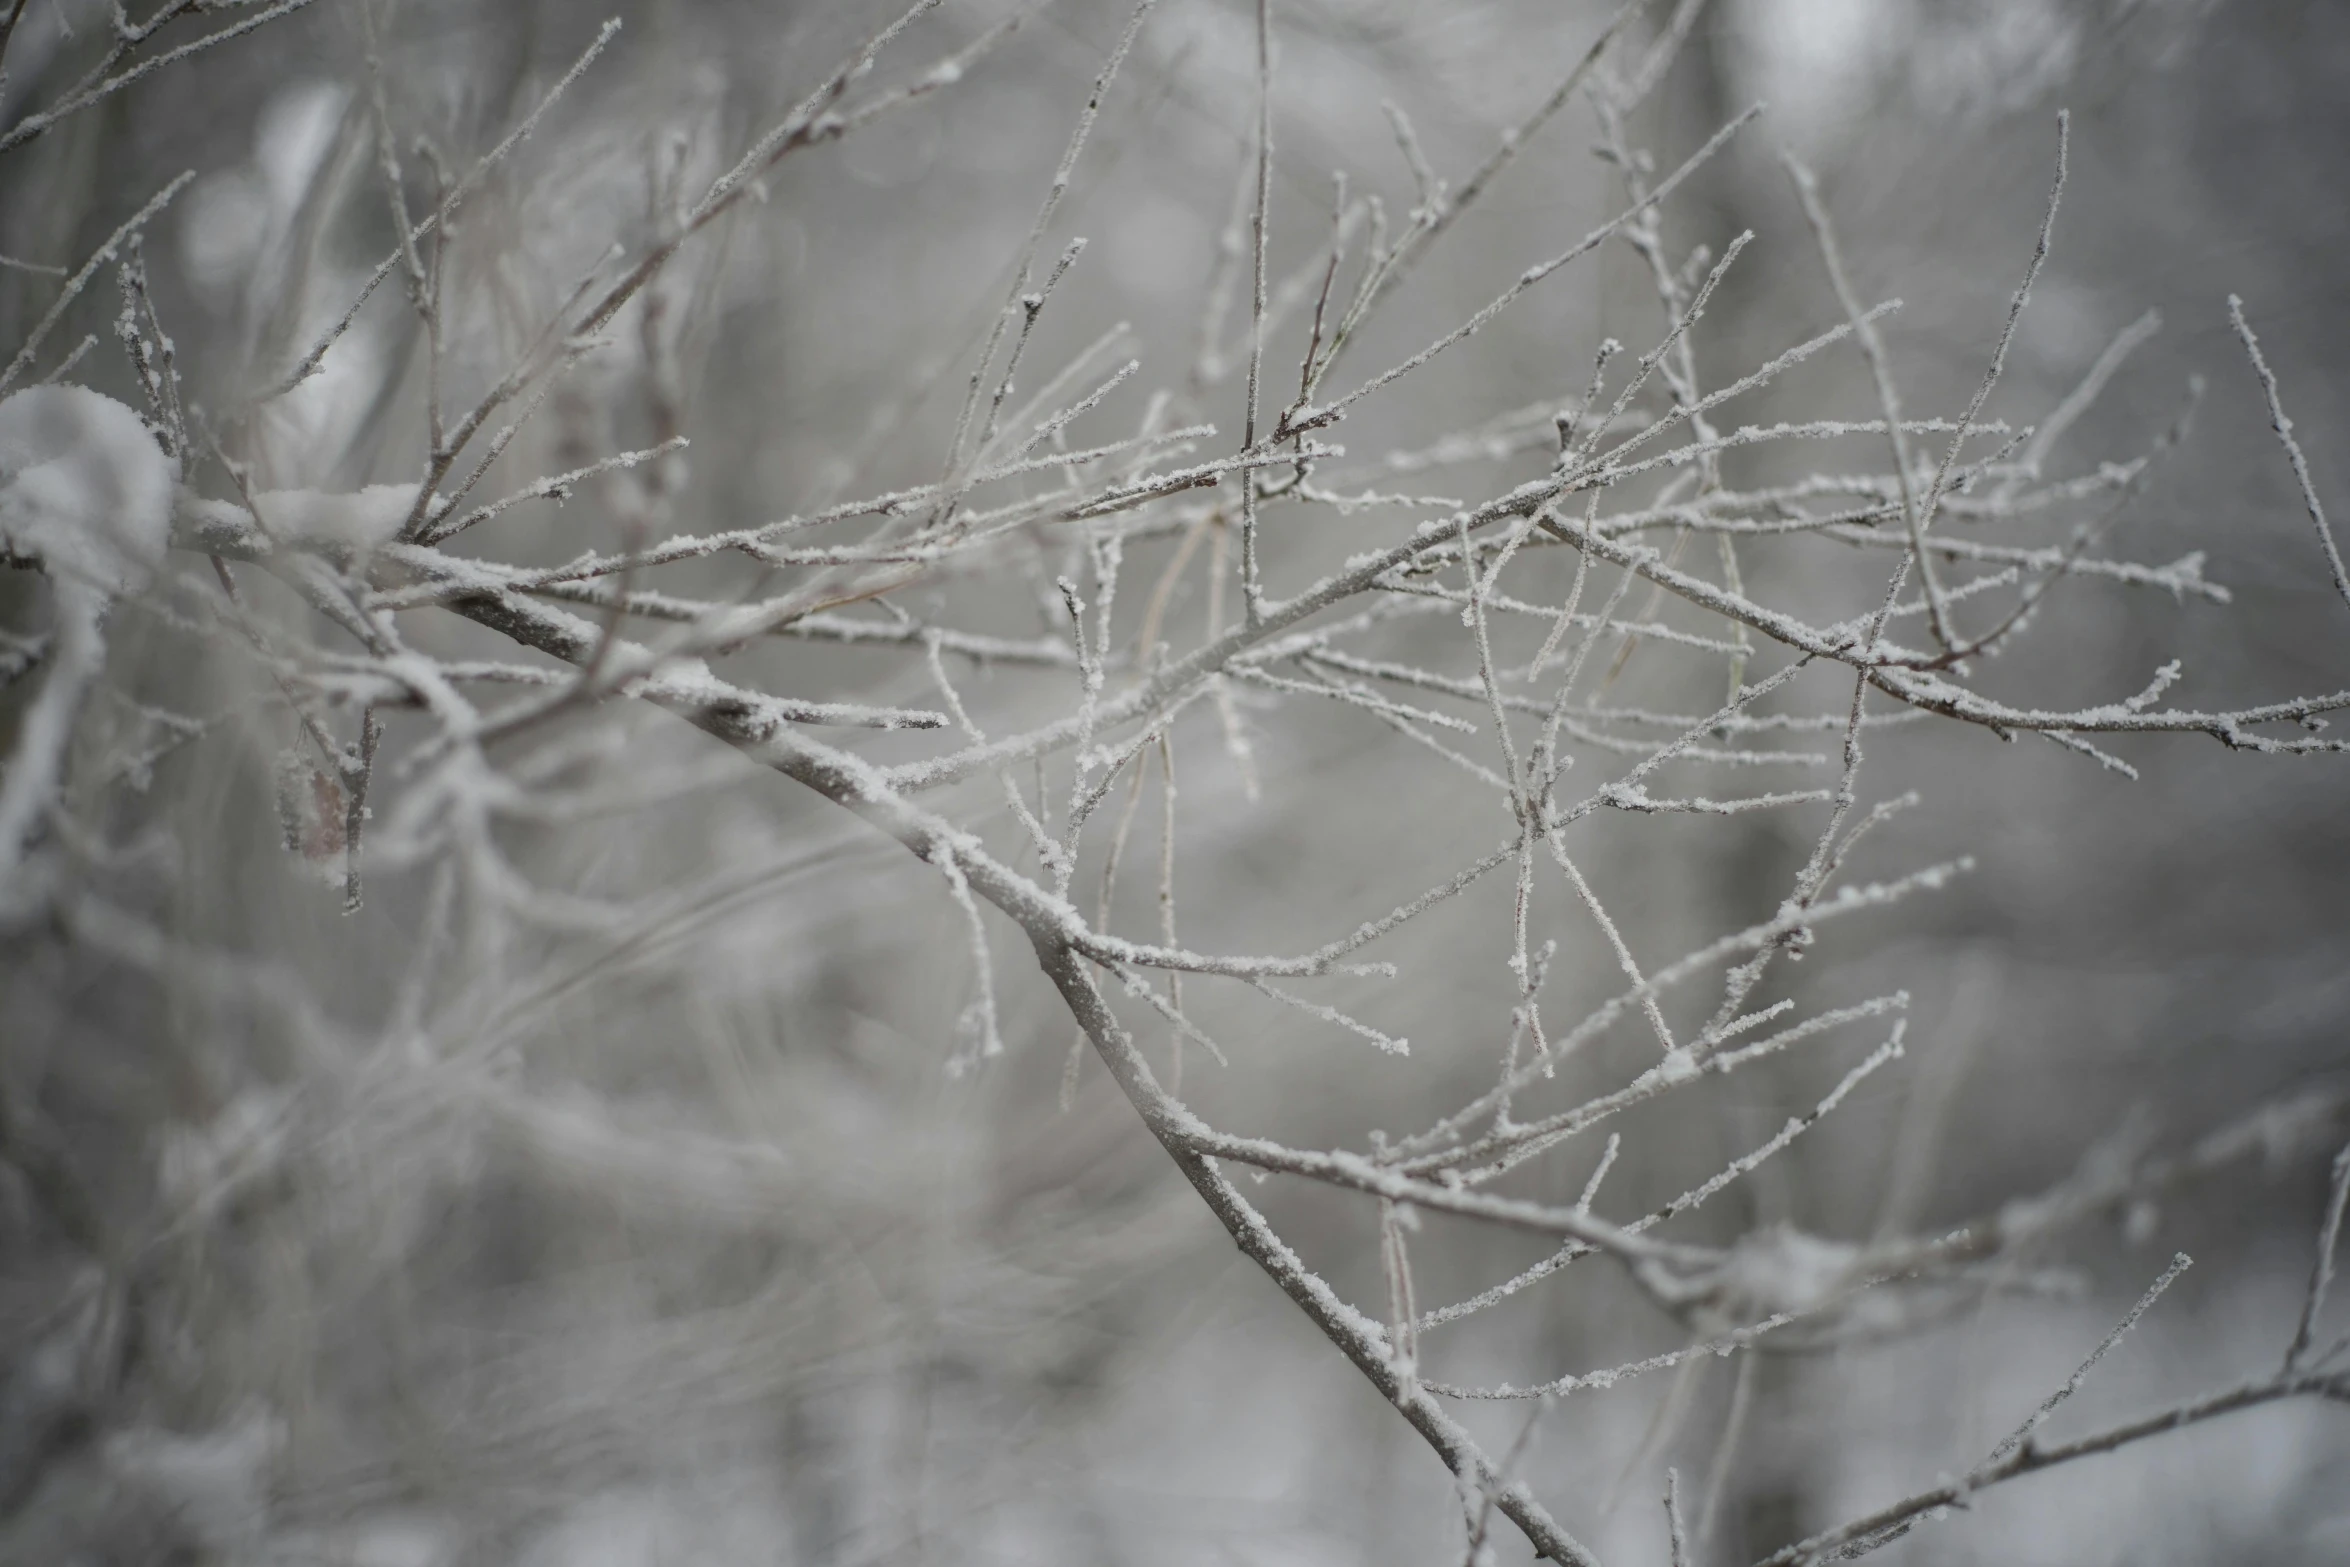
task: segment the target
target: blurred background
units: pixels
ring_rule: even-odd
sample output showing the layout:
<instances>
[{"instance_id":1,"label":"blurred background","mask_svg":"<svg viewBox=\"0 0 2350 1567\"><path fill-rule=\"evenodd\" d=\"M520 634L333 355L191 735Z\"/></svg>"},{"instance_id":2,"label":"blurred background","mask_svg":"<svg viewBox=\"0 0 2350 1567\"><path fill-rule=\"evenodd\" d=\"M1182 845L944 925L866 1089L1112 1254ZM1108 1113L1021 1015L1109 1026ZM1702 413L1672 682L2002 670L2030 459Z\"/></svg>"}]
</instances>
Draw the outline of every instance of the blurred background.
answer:
<instances>
[{"instance_id":1,"label":"blurred background","mask_svg":"<svg viewBox=\"0 0 2350 1567\"><path fill-rule=\"evenodd\" d=\"M127 691L172 710L231 715L109 796L75 912L1 933L0 1560L626 1567L678 1562L1431 1563L1462 1555L1453 1477L1230 1243L1090 1062L1061 1106L1069 1021L1009 936L995 952L1009 1051L977 1072L947 1072L972 975L959 916L928 870L850 818L654 711L601 713L530 757L556 808L504 824L501 842L546 896L503 942L434 952L452 919L426 872L386 860L356 917L279 841L270 724L248 656L125 613L110 635ZM1984 686L2070 704L2122 698L2179 656L2187 705L2236 705L2344 685L2350 633L2226 310L2239 293L2283 384L2323 496L2348 507L2350 10L2229 0L1656 0L1636 37L1692 19L1687 43L1633 129L1666 170L1753 100L1769 111L1667 211L1676 248L1756 233L1697 337L1714 384L1841 319L1777 153L1817 169L1863 296L1906 301L1886 329L1910 410L1955 415L1981 375L2048 200L2058 108L2072 111L2070 184L1994 416L2035 418L2148 309L2164 323L2066 439L2067 472L2139 453L2206 378L2190 442L2135 508L2115 552L2161 564L2198 551L2232 604L2082 583ZM388 287L299 393L233 420L344 308L393 233L375 166L369 26L393 127L461 169L505 134L616 14L620 35L469 208L453 251L452 378L477 387L613 240L639 241L887 17L861 0L322 1L90 110L0 160L0 255L70 267L178 171L196 178L146 237L145 261L183 376L267 488L343 489L413 473L422 443L417 332ZM2350 1073L2350 779L2334 759L2235 756L2202 739L2117 744L2136 782L2058 749L1937 724L1872 737L1870 795L1925 798L1867 851L1871 877L1971 852L1975 875L1824 941L1789 985L1810 1003L1911 992L1910 1057L1692 1228L1716 1239L1777 1218L1844 1238L1955 1221L2060 1177L2106 1136L2176 1143L2283 1092ZM736 527L931 478L1021 241L1124 9L1056 0L948 89L774 170L759 201L687 251L508 459L523 478L687 430L693 447L638 483L682 530ZM2073 1286L1994 1299L1887 1341L1726 1361L1577 1394L1546 1414L1521 1467L1566 1523L1612 1561L1664 1561L1656 1498L1669 1462L1709 1517L1702 1561L1746 1561L1969 1464L2066 1375L2179 1249L2197 1263L2078 1401L2099 1419L2269 1369L2290 1330L2324 1187L2319 1159L2233 1171L2042 1258ZM1245 707L1261 793L1205 727L1184 762L1180 880L1187 938L1235 952L1335 937L1490 848L1503 822L1459 807L1459 784L1342 713L1258 722ZM1413 187L1380 105L1402 106L1437 170L1457 179L1564 74L1612 8L1528 0L1276 0L1275 275L1318 256L1337 170L1402 214ZM1225 0L1163 0L1109 98L1048 242L1091 241L1039 331L1038 367L1125 321L1132 353L1180 381L1253 142L1253 11ZM2350 1422L2322 1407L2279 1406L2005 1489L1884 1553L1915 1564L2350 1560ZM1491 887L1383 949L1406 973L1345 1003L1423 1048L1401 1063L1277 1010L1230 1013L1246 1050L1185 1080L1209 1120L1321 1147L1422 1123L1479 1087L1508 1027L1507 888ZM1343 431L1356 453L1420 444L1582 384L1602 335L1645 349L1663 325L1640 262L1620 248L1553 280ZM1391 363L1616 210L1618 189L1580 104L1556 119L1408 284L1351 368ZM1809 817L1638 821L1583 863L1649 962L1770 914L1818 827ZM1673 1348L1678 1328L1596 1273L1428 1335L1432 1375L1529 1382ZM1642 1213L1809 1108L1852 1062L1822 1055L1741 1077L1695 1112L1632 1118L1601 1211ZM55 97L110 25L95 0L30 0L9 43L0 122ZM1376 1215L1273 1184L1268 1209L1344 1293L1377 1309ZM925 696L919 662L872 650L780 642L741 656L797 689ZM1420 1242L1423 1304L1471 1295L1541 1254L1516 1236L1444 1231ZM618 536L601 492L499 520L506 558L553 561ZM1880 563L1814 549L1756 558L1750 581L1797 600L1882 582ZM1744 418L1872 413L1859 356L1843 349ZM905 81L1004 13L952 0L895 45L875 80ZM108 283L77 307L102 340L74 377L130 400ZM17 342L55 294L53 277L0 270L0 335ZM1583 939L1551 983L1604 996L1613 960ZM1477 498L1516 482L1507 466L1402 481ZM446 656L494 655L496 638L453 621L418 635ZM1048 699L984 671L967 694L1015 714ZM4 573L0 625L33 625L40 593ZM1513 1404L1464 1417L1506 1450L1524 1418ZM1240 426L1238 379L1202 391L1227 436ZM1571 1201L1597 1149L1555 1174Z\"/></svg>"}]
</instances>

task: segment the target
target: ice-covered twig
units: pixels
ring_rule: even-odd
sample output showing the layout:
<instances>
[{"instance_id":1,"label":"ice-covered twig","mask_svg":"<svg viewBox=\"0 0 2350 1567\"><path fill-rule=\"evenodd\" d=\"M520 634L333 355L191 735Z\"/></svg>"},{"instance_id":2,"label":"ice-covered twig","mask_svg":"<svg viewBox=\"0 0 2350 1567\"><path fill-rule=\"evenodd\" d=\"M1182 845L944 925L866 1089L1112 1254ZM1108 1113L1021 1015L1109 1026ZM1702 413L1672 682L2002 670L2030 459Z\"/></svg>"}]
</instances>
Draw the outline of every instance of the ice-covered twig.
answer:
<instances>
[{"instance_id":1,"label":"ice-covered twig","mask_svg":"<svg viewBox=\"0 0 2350 1567\"><path fill-rule=\"evenodd\" d=\"M1931 558L1924 550L1925 516L1914 491L1913 469L1889 358L1871 314L1864 311L1845 269L1840 246L1813 173L1790 154L1782 156L1817 242L1833 289L1868 363L1890 444L1903 527L1922 582L1934 634L1943 647L1949 646L1952 634Z\"/></svg>"},{"instance_id":2,"label":"ice-covered twig","mask_svg":"<svg viewBox=\"0 0 2350 1567\"><path fill-rule=\"evenodd\" d=\"M2295 436L2293 423L2284 410L2279 382L2265 358L2244 313L2241 298L2229 296L2230 319L2264 388L2272 426L2290 463L2338 593L2350 604L2350 575L2332 533L2303 452Z\"/></svg>"},{"instance_id":3,"label":"ice-covered twig","mask_svg":"<svg viewBox=\"0 0 2350 1567\"><path fill-rule=\"evenodd\" d=\"M105 55L67 92L45 108L25 114L0 134L0 155L32 140L66 119L109 98L157 70L254 31L308 6L312 0L282 0L203 36L124 65L129 53L166 21L215 9L196 0L167 0L146 24L117 30ZM21 3L11 7L6 30L0 30L0 49L4 49L17 17L24 8Z\"/></svg>"},{"instance_id":4,"label":"ice-covered twig","mask_svg":"<svg viewBox=\"0 0 2350 1567\"><path fill-rule=\"evenodd\" d=\"M2080 1387L2104 1356L2120 1342L2169 1287L2191 1266L2191 1259L2183 1252L2173 1257L2172 1263L2063 1384L2046 1398L2025 1422L1995 1445L1987 1461L1996 1465L2012 1453L2031 1444L2037 1431Z\"/></svg>"}]
</instances>

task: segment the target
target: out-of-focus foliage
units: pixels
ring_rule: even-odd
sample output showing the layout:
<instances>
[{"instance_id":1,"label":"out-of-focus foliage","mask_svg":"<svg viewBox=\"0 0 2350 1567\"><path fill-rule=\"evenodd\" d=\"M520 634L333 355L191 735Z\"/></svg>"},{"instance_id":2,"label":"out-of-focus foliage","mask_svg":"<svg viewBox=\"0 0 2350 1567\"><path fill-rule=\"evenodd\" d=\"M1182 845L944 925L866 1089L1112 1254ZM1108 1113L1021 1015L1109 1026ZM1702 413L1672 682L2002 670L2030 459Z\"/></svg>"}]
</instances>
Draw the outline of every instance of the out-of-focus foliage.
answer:
<instances>
[{"instance_id":1,"label":"out-of-focus foliage","mask_svg":"<svg viewBox=\"0 0 2350 1567\"><path fill-rule=\"evenodd\" d=\"M1108 621L1106 692L1244 615L1231 470L1139 508L1113 607L1099 558L1056 518L841 603L791 606L834 627L724 638L657 670L669 713L615 661L694 620L625 616L595 595L723 602L841 579L755 548L606 571L550 603L605 631L570 665L438 608L402 611L396 650L320 608L336 581L428 596L434 528L521 496L451 536L449 558L549 569L587 554L753 528L870 495L939 483L1025 238L1124 8L1060 0L994 41L1010 10L953 0L919 18L837 106L921 94L869 123L793 122L793 106L891 17L865 5L321 0L127 84L11 145L9 126L70 100L119 35L96 0L15 6L0 94L0 343L41 345L0 407L0 484L19 398L148 414L182 487L169 557L140 545L85 635L66 563L19 499L0 491L0 1560L480 1563L1458 1561L1463 1486L1263 1272L1236 1250L1090 1056L1073 1057L1071 1012L984 897L992 1018L948 852L927 863L792 779L679 722L736 686L947 721L945 735L806 728L881 766L954 752L943 677L989 735L1018 734L1079 710L1083 674L1056 577ZM1896 1291L1883 1314L1529 1404L1462 1404L1467 1428L1604 1560L1663 1561L1662 1476L1678 1471L1692 1561L1748 1561L1966 1471L2073 1372L2177 1250L2193 1268L2148 1313L2051 1431L2086 1429L2272 1374L2307 1279L2340 1135L2343 758L2233 755L2207 738L2097 738L2136 778L1992 727L1895 721L1868 732L1863 808L1915 789L1922 802L1856 851L1856 884L1971 855L1975 871L1883 912L1822 924L1802 968L1773 972L1801 1016L1905 991L1907 1058L1855 1083L1818 1127L1664 1234L1727 1250L1720 1289L1682 1321L1627 1269L1429 1326L1415 1373L1453 1385L1526 1384L1670 1351L1817 1302L1868 1247L1934 1235L2015 1198L2139 1170L2284 1097L2257 1138L1938 1289ZM1963 671L2017 707L2087 709L2133 696L2174 656L2185 682L2163 701L2197 711L2350 687L2350 633L2225 300L2243 294L2325 497L2345 497L2341 202L2350 17L2186 0L1655 0L1627 29L1609 73L1684 30L1623 133L1653 183L1756 98L1771 105L1661 209L1683 300L1750 229L1688 341L1712 391L1846 319L1778 152L1815 168L1855 286L1883 321L1904 413L1955 421L1984 373L2049 193L2060 105L2073 114L2057 239L1984 419L2042 421L2149 308L2164 329L2140 345L2054 451L2047 476L2118 490L2207 382L2181 445L2098 550L2173 572L2154 588L2065 578L2028 641ZM1376 686L1385 715L1268 682L1203 686L1174 729L1179 851L1139 750L1067 884L1074 915L1213 954L1308 951L1423 890L1512 829L1509 802L1387 722L1428 707L1487 728L1422 734L1499 768L1477 670L1459 693ZM1034 316L1005 403L1035 425L1135 358L1145 366L1071 424L1065 447L1201 421L1220 433L1132 454L1132 473L1224 460L1243 445L1257 119L1256 13L1221 0L1163 0L1104 98L1025 287L1085 248ZM1457 188L1609 19L1600 6L1274 5L1269 334L1260 435L1292 404L1335 205L1377 194L1392 240L1428 198L1419 157ZM1651 267L1620 236L1314 439L1329 487L1445 499L1310 513L1267 503L1263 571L1278 594L1548 472L1601 339L1622 338L1609 399L1670 326ZM1413 1051L1405 1058L1321 1017L1183 977L1184 1006L1232 1052L1170 1082L1208 1123L1302 1150L1403 1135L1490 1088L1520 1004L1507 870L1365 953L1403 971L1295 987ZM2289 1401L1985 1493L1966 1516L1888 1548L1888 1560L2331 1560L2350 1549L2340 1407ZM1626 163L1579 95L1364 324L1321 403L1408 358L1625 206ZM1610 816L1576 870L1649 969L1778 913L1827 811ZM1838 1057L1789 1053L1588 1134L1509 1193L1564 1208L1621 1127L1594 1213L1646 1214L1810 1114L1885 1031ZM1370 1323L1385 1318L1405 1250L1423 1314L1511 1277L1556 1241L1285 1177L1237 1184ZM1711 713L1737 688L1725 625L1595 565L1581 610L1658 623L1684 643L1592 643L1594 708ZM1756 601L1864 615L1899 550L1739 543ZM1850 341L1756 389L1723 428L1880 416ZM1623 985L1620 958L1544 861L1557 1027ZM659 249L771 126L803 125L743 193L577 340L546 333ZM456 420L523 361L565 365L501 403L453 471L482 486L449 512L415 511L418 477ZM1887 471L1883 425L1836 445L1730 454L1728 488ZM1706 746L1787 745L1821 765L1793 783L1730 767L1709 788L1834 789L1841 727L1772 736L1716 725ZM1008 862L1023 832L990 771L929 797ZM1655 1040L1632 1022L1560 1070L1579 1099L1641 1075ZM1380 658L1434 669L1469 637L1453 608L1406 621ZM166 6L180 31L138 42L130 62L268 9ZM1153 1005L1104 982L1159 1071L1177 1047ZM50 327L66 278L188 171ZM398 242L520 124L441 233ZM1470 1550L1525 1552L1469 1478ZM1842 711L1842 665L1779 710ZM1646 539L1719 580L1714 538ZM769 551L869 542L814 528L754 541ZM1574 791L1617 778L1635 754L1578 759ZM1521 568L1564 603L1573 551ZM1548 622L1515 618L1498 634L1523 666ZM1459 552L1410 584L1463 597ZM1348 278L1375 239L1367 207L1347 222ZM616 14L623 25L571 84L549 94ZM1045 463L973 508L1062 481ZM2017 591L1965 601L1986 632Z\"/></svg>"}]
</instances>

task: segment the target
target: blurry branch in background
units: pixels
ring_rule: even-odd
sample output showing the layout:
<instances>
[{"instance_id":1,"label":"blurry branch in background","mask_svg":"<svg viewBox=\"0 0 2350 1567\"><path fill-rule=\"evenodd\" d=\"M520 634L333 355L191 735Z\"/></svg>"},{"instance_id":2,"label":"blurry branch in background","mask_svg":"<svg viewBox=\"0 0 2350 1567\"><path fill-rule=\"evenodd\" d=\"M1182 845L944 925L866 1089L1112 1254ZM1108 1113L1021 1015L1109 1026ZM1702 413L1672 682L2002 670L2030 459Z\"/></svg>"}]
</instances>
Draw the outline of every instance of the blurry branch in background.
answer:
<instances>
[{"instance_id":1,"label":"blurry branch in background","mask_svg":"<svg viewBox=\"0 0 2350 1567\"><path fill-rule=\"evenodd\" d=\"M1312 301L1293 402L1264 389L1286 382L1275 279L1276 12L1255 8L1255 139L1243 212L1250 298L1243 433L1218 448L1204 368L1151 389L1122 332L1096 336L1021 397L1016 374L1084 257L1073 237L1039 280L1070 180L1153 1L1134 9L1078 116L994 315L933 481L747 526L674 527L668 490L627 487L685 450L685 434L530 476L508 471L558 384L784 159L948 88L1021 22L1004 19L902 85L851 98L930 0L877 31L635 249L598 256L469 407L445 410L454 262L496 225L453 222L613 41L613 22L429 211L413 218L391 126L398 83L384 71L368 12L373 129L397 241L274 392L317 372L396 272L426 345L423 459L395 481L349 492L268 489L182 402L151 303L125 271L146 433L92 415L95 448L167 473L151 534L93 562L88 498L24 483L3 512L11 555L41 565L61 609L55 631L0 642L11 678L49 659L6 773L0 904L19 925L90 926L108 817L69 776L70 741L101 675L100 607L138 612L265 675L270 716L297 740L278 771L289 847L334 869L347 912L370 873L432 882L438 947L426 946L366 1070L480 1061L588 977L501 967L518 931L599 936L608 961L655 949L738 906L762 879L693 892L649 924L532 882L513 830L563 824L595 806L549 782L567 775L576 726L638 704L664 709L900 842L939 875L968 952L971 1004L942 1064L974 1067L1008 1050L995 970L1003 930L1016 929L1121 1094L1238 1247L1429 1444L1460 1484L1472 1560L1494 1511L1552 1561L1598 1559L1537 1497L1519 1449L1494 1458L1446 1401L1536 1401L1721 1356L1917 1327L2066 1228L2256 1155L2330 1144L2345 1128L2343 1096L2311 1095L2262 1110L2168 1158L2105 1151L2066 1182L1941 1233L1845 1242L1782 1223L1699 1243L1664 1228L1751 1175L1901 1058L1910 997L1888 992L1850 1005L1752 1004L1780 957L1799 957L1972 863L1927 864L1870 880L1849 873L1855 846L1910 801L1863 807L1872 730L1936 719L2039 737L2134 777L2089 736L2197 734L2268 755L2338 752L2323 715L2350 708L2350 689L2233 707L2178 707L2176 661L2112 698L2036 707L1986 695L1966 661L2004 649L2089 582L2227 602L2195 555L2168 564L2100 553L2108 526L2183 431L2133 459L2051 476L2056 438L2145 334L2132 327L2037 430L1983 417L2047 255L2066 163L1986 372L1956 418L1907 413L1816 180L1788 162L1844 321L1732 378L1708 383L1694 345L1751 235L1675 254L1657 212L1755 119L1749 110L1662 176L1629 137L1699 12L1683 3L1639 58L1612 67L1639 1L1604 25L1555 89L1454 190L1392 115L1418 201L1401 233L1381 220L1346 283L1354 212L1343 185L1294 311ZM1283 951L1225 951L1177 933L1177 776L1214 739L1253 786L1249 730L1327 706L1450 775L1489 850L1396 902L1323 913ZM1321 482L1346 451L1326 435L1572 264L1621 240L1654 286L1659 313L1545 402L1455 434L1432 418L1386 463L1345 471L1358 492ZM1582 240L1525 271L1481 309L1346 392L1319 399L1339 356L1531 138L1579 96L1623 189ZM1359 1148L1211 1126L1181 1097L1180 1054L1335 1030L1360 1042L1362 1063L1413 1050L1488 1063L1457 1108ZM1679 1195L1631 1218L1600 1213L1620 1132L1572 1206L1518 1194L1504 1179L1637 1108L1795 1053L1839 1051L1835 1087L1777 1131ZM2350 1160L2338 1162L2299 1328L2276 1375L2064 1444L2038 1431L2179 1273L2166 1274L2069 1382L1963 1478L1788 1547L1773 1563L1843 1559L2022 1475L2256 1405L2305 1396L2350 1403L2349 1338L2317 1351ZM1809 846L1779 903L1686 951L1644 952L1586 841L1648 817L1776 814ZM1680 1348L1604 1370L1474 1388L1439 1379L1437 1331L1602 1257L1684 1339ZM1449 1037L1403 1041L1360 1011L1276 984L1397 974L1371 949L1423 914L1508 882L1504 1015L1452 1019ZM1233 1178L1233 1166L1369 1199L1388 1299L1358 1309L1309 1265ZM1733 405L1849 340L1867 363L1876 406L1734 425ZM1440 1281L1413 1249L1422 1215L1543 1237L1549 1257L1495 1283ZM536 563L500 540L514 507L584 491L616 494L612 545ZM91 82L0 137L1 152L146 70L295 9L258 9L231 28L131 67L117 65L167 21L220 7L168 4L112 48ZM1887 585L1866 603L1764 587L1739 550L1860 554ZM1113 895L1154 757L1163 805L1149 935L1128 934ZM13 384L89 280L180 186L176 181L103 245L13 355ZM2276 384L2236 314L2338 586L2349 587ZM1739 453L1815 448L1890 458L1748 484ZM789 688L715 664L753 645L829 644ZM1597 938L1616 977L1595 996L1545 984L1560 947ZM1635 651L1698 693L1679 710L1613 694ZM426 627L460 617L512 644L511 660L443 657ZM1468 502L1379 491L1384 476L1445 466ZM1619 1024L1641 1064L1598 1092L1577 1090ZM130 922L156 968L218 955ZM850 654L889 664L849 690L809 689ZM1008 635L986 610L1043 598L1042 630ZM1186 888L1182 930L1237 928ZM724 588L656 585L664 568L699 562ZM1318 515L1345 519L1343 556L1319 560ZM1278 1023L1234 1023L1225 1003L1274 1001ZM1675 1562L1700 1559L1667 1490ZM1547 464L1512 484L1504 464L1534 450Z\"/></svg>"},{"instance_id":2,"label":"blurry branch in background","mask_svg":"<svg viewBox=\"0 0 2350 1567\"><path fill-rule=\"evenodd\" d=\"M2350 1147L2335 1159L2333 1180L2317 1240L2316 1258L2300 1321L2282 1367L2271 1376L2180 1403L2162 1411L2061 1443L2041 1443L2036 1432L2188 1267L2191 1260L2182 1253L2072 1375L1982 1461L1961 1478L1909 1496L1874 1513L1786 1547L1765 1559L1762 1567L1779 1567L1856 1558L1898 1540L1923 1521L1938 1521L1967 1506L1974 1495L2002 1482L2081 1459L2110 1453L2135 1442L2282 1399L2310 1396L2350 1405L2350 1363L2341 1363L2350 1335L2320 1356L2307 1356L2309 1325L2325 1305L2350 1177Z\"/></svg>"}]
</instances>

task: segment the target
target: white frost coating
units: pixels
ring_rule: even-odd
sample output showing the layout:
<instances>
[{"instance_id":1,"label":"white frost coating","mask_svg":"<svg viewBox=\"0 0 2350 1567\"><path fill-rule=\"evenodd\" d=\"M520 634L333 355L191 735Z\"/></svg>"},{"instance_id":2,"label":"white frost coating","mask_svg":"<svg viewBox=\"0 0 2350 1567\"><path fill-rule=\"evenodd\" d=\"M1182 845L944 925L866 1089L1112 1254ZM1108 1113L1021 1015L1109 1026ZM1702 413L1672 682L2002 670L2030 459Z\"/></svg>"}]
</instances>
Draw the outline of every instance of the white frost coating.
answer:
<instances>
[{"instance_id":1,"label":"white frost coating","mask_svg":"<svg viewBox=\"0 0 2350 1567\"><path fill-rule=\"evenodd\" d=\"M141 586L162 557L168 541L175 468L137 414L119 402L77 385L27 387L0 400L0 548L41 561L61 583L79 582L112 594Z\"/></svg>"},{"instance_id":2,"label":"white frost coating","mask_svg":"<svg viewBox=\"0 0 2350 1567\"><path fill-rule=\"evenodd\" d=\"M414 508L418 487L413 483L371 485L350 493L309 490L264 491L253 495L254 510L264 531L279 542L369 553L393 540Z\"/></svg>"}]
</instances>

